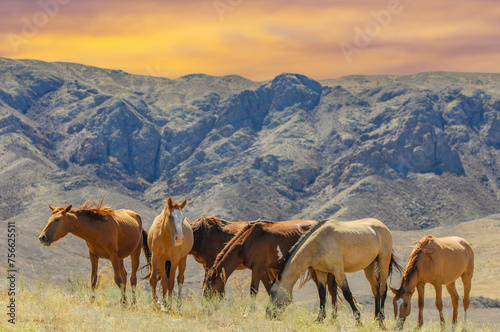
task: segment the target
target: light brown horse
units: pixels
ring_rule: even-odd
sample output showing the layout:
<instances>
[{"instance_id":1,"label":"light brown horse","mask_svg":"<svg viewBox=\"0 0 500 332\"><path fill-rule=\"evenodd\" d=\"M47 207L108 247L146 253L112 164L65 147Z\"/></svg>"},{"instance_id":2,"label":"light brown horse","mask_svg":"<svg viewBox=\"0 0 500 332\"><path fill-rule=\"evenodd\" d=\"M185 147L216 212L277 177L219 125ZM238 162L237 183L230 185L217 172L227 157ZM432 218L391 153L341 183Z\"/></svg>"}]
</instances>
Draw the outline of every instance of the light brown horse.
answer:
<instances>
[{"instance_id":1,"label":"light brown horse","mask_svg":"<svg viewBox=\"0 0 500 332\"><path fill-rule=\"evenodd\" d=\"M397 319L397 328L402 329L406 318L411 310L411 298L416 287L418 292L418 303L419 311L417 328L421 327L423 323L424 293L425 282L434 285L436 293L436 306L439 312L441 324L444 325L442 297L442 285L445 285L451 297L453 308L452 324L457 323L459 297L454 283L460 276L464 286L464 295L463 302L466 321L469 304L469 296L474 266L474 255L471 245L461 237L449 237L437 238L429 235L419 241L411 254L399 289L391 289L395 294L393 301L395 315Z\"/></svg>"},{"instance_id":2,"label":"light brown horse","mask_svg":"<svg viewBox=\"0 0 500 332\"><path fill-rule=\"evenodd\" d=\"M193 246L190 252L198 263L202 264L205 270L205 274L204 281L209 273L208 272L213 265L217 256L228 242L233 238L235 234L249 223L243 221L239 222L231 222L212 216L208 217L201 217L190 223L193 232L194 240ZM246 268L240 265L237 269L244 269Z\"/></svg>"},{"instance_id":3,"label":"light brown horse","mask_svg":"<svg viewBox=\"0 0 500 332\"><path fill-rule=\"evenodd\" d=\"M223 295L226 281L239 265L252 270L250 294L255 299L261 280L269 295L272 283L277 273L281 269L289 250L306 231L318 223L312 220L292 220L283 222L263 221L248 222L246 226L240 230L219 254L213 266L210 270L205 283L204 292L205 297L208 293ZM333 299L334 307L336 302L336 285L332 276L329 287ZM324 317L324 302L317 320L321 321ZM312 278L316 281L316 275L314 269L310 273Z\"/></svg>"},{"instance_id":4,"label":"light brown horse","mask_svg":"<svg viewBox=\"0 0 500 332\"><path fill-rule=\"evenodd\" d=\"M149 278L154 301L157 302L156 288L158 279L157 272L160 276L162 289L162 299L161 306L162 310L167 310L171 306L175 274L177 267L179 270L177 278L178 288L178 307L180 307L182 302L182 288L187 257L193 245L193 234L189 223L182 210L186 206L187 200L180 203L173 201L171 197L165 198L166 204L164 209L161 214L156 217L149 231L148 241L149 247L152 253ZM168 291L168 304L165 300Z\"/></svg>"},{"instance_id":5,"label":"light brown horse","mask_svg":"<svg viewBox=\"0 0 500 332\"><path fill-rule=\"evenodd\" d=\"M387 292L387 280L392 271L392 267L400 268L396 261L392 252L392 235L386 226L378 220L370 218L348 222L334 221L322 221L306 233L291 250L283 267L271 289L271 302L267 308L267 316L273 318L277 316L277 309L281 310L286 305L291 302L293 286L301 275L309 266L316 270L318 283L323 286L318 288L320 292L325 292L325 285L328 273L332 273L343 293L344 297L351 307L358 324L360 324L360 314L354 302L345 274L362 270L370 283L375 299L375 317L382 323L384 316L384 305ZM320 293L320 300L326 297Z\"/></svg>"},{"instance_id":6,"label":"light brown horse","mask_svg":"<svg viewBox=\"0 0 500 332\"><path fill-rule=\"evenodd\" d=\"M132 269L130 280L132 288L133 300L135 304L135 290L137 282L136 274L139 264L139 258L142 246L146 257L149 261L150 254L147 243L147 232L143 229L140 215L130 210L121 209L115 211L107 206L102 207L103 197L98 204L88 201L85 205L76 210L72 210L72 205L65 207L50 207L52 214L39 238L40 242L45 246L49 246L56 241L70 233L85 240L89 249L89 253L91 264L91 288L95 289L97 282L98 259L102 258L110 260L113 268L115 283L122 289L122 302L126 304L125 288L126 290L127 275L123 261L126 257L131 256Z\"/></svg>"}]
</instances>

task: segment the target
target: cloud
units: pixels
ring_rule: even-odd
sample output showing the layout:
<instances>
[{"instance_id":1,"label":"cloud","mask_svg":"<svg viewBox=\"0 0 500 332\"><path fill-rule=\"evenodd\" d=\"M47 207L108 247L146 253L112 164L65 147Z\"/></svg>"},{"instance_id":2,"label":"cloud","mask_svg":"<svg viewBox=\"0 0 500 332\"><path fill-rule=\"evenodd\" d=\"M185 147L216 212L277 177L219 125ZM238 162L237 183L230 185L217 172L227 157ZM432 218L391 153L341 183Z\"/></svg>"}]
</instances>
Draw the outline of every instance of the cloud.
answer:
<instances>
[{"instance_id":1,"label":"cloud","mask_svg":"<svg viewBox=\"0 0 500 332\"><path fill-rule=\"evenodd\" d=\"M0 13L0 33L5 37L0 40L0 55L13 58L30 58L49 61L69 61L109 68L121 69L138 74L150 74L150 68L160 68L172 78L195 72L201 72L214 75L238 74L256 80L265 80L283 72L299 72L317 79L336 77L351 74L406 74L417 71L448 70L500 72L498 39L500 8L491 0L478 0L474 2L447 0L439 1L423 0L419 1L399 0L399 13L391 13L387 2L375 2L367 0L348 0L328 1L279 0L271 2L262 0L169 1L157 0L136 1L58 0L5 0L5 10ZM49 15L40 2L46 5L61 1L55 15ZM356 47L348 62L341 48L342 43ZM355 43L360 33L368 35L369 42L361 47ZM20 37L15 44L12 40L12 36ZM389 10L390 16L380 21ZM48 19L43 23L44 12Z\"/></svg>"}]
</instances>

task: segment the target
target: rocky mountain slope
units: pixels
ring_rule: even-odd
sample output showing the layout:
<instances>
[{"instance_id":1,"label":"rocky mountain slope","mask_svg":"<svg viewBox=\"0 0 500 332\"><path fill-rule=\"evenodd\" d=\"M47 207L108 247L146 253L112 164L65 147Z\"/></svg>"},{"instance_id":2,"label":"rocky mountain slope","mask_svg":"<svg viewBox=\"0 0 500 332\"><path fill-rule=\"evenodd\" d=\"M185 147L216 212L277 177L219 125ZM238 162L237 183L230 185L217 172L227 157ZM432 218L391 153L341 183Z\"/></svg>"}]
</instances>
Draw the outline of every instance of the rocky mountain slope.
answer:
<instances>
[{"instance_id":1,"label":"rocky mountain slope","mask_svg":"<svg viewBox=\"0 0 500 332\"><path fill-rule=\"evenodd\" d=\"M500 176L499 169L500 127L500 74L435 72L404 76L351 76L318 82L299 74L282 74L268 82L253 82L238 76L213 77L199 74L188 75L174 80L128 74L124 72L66 63L50 63L0 58L0 159L1 215L4 220L35 211L37 204L82 204L87 198L98 200L100 196L87 188L99 188L113 202L115 194L158 210L162 194L188 199L188 215L193 219L202 214L217 214L230 220L313 218L353 219L370 216L379 218L395 229L415 229L456 223L498 212ZM157 213L143 211L149 217Z\"/></svg>"}]
</instances>

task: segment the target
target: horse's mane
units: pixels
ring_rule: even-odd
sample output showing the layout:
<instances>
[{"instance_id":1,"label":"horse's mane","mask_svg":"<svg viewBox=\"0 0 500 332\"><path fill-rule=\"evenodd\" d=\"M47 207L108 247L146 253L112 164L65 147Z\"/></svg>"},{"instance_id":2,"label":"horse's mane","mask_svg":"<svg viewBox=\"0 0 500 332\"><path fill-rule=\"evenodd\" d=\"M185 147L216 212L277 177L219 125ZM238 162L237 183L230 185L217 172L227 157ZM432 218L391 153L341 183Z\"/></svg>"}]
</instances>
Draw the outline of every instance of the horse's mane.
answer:
<instances>
[{"instance_id":1,"label":"horse's mane","mask_svg":"<svg viewBox=\"0 0 500 332\"><path fill-rule=\"evenodd\" d=\"M402 278L400 288L396 292L399 296L403 292L403 288L410 280L414 273L418 273L417 267L417 263L422 253L429 257L430 252L426 247L429 243L429 242L434 240L434 237L432 235L428 235L417 242L413 242L417 244L416 245L408 260L406 268Z\"/></svg>"},{"instance_id":2,"label":"horse's mane","mask_svg":"<svg viewBox=\"0 0 500 332\"><path fill-rule=\"evenodd\" d=\"M327 220L323 220L319 222L300 237L298 241L293 245L286 256L284 263L281 270L278 274L273 283L273 285L276 280L280 280L282 274L290 259L296 254L299 249L305 242L310 236L314 232L322 226L323 226L328 219Z\"/></svg>"},{"instance_id":3,"label":"horse's mane","mask_svg":"<svg viewBox=\"0 0 500 332\"><path fill-rule=\"evenodd\" d=\"M251 221L249 222L233 236L233 238L228 242L217 256L207 276L207 280L211 278L213 275L216 269L216 267L220 262L236 241L248 230L258 222L260 221L258 220L256 221Z\"/></svg>"},{"instance_id":4,"label":"horse's mane","mask_svg":"<svg viewBox=\"0 0 500 332\"><path fill-rule=\"evenodd\" d=\"M109 219L107 218L112 218L116 215L114 209L107 205L106 206L102 206L105 197L104 195L97 204L90 200L87 200L84 205L75 210L70 211L78 215L83 215L87 216L93 220L98 220L106 223Z\"/></svg>"},{"instance_id":5,"label":"horse's mane","mask_svg":"<svg viewBox=\"0 0 500 332\"><path fill-rule=\"evenodd\" d=\"M198 230L205 226L214 226L220 228L221 228L229 223L229 222L223 219L216 217L216 215L213 215L205 217L205 216L200 217L192 222L190 224L193 231Z\"/></svg>"}]
</instances>

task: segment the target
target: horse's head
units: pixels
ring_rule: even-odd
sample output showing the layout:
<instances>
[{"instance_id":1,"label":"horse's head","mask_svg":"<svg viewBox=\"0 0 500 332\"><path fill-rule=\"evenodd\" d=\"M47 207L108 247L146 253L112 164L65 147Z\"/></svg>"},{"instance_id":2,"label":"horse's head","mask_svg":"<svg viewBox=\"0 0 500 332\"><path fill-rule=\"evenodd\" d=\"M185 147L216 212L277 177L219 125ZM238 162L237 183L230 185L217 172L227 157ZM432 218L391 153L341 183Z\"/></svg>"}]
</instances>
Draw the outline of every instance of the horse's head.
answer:
<instances>
[{"instance_id":1,"label":"horse's head","mask_svg":"<svg viewBox=\"0 0 500 332\"><path fill-rule=\"evenodd\" d=\"M397 290L391 287L392 292L395 294L393 301L394 310L395 318L397 321L396 325L396 329L402 329L406 318L411 312L411 300L414 290L410 292L411 291L406 291L402 288L398 289Z\"/></svg>"},{"instance_id":2,"label":"horse's head","mask_svg":"<svg viewBox=\"0 0 500 332\"><path fill-rule=\"evenodd\" d=\"M50 246L50 244L65 236L70 231L70 226L67 213L71 211L72 205L67 206L66 208L60 207L56 207L54 208L48 205L52 212L52 214L47 223L47 224L42 232L39 237L41 244L45 246Z\"/></svg>"},{"instance_id":3,"label":"horse's head","mask_svg":"<svg viewBox=\"0 0 500 332\"><path fill-rule=\"evenodd\" d=\"M217 296L221 298L224 296L225 290L225 284L226 278L224 269L219 274L213 267L209 272L203 284L203 298L207 299L212 298Z\"/></svg>"},{"instance_id":4,"label":"horse's head","mask_svg":"<svg viewBox=\"0 0 500 332\"><path fill-rule=\"evenodd\" d=\"M284 310L292 301L291 293L289 292L279 285L279 280L276 280L271 289L270 294L270 302L266 309L266 316L270 319L278 319L281 315Z\"/></svg>"},{"instance_id":5,"label":"horse's head","mask_svg":"<svg viewBox=\"0 0 500 332\"><path fill-rule=\"evenodd\" d=\"M184 239L183 230L183 222L186 218L182 210L185 206L187 202L186 198L182 203L174 202L171 197L167 198L163 197L166 201L166 209L165 207L166 218L168 218L168 222L170 225L170 229L171 235L173 239L174 246L178 246L182 244Z\"/></svg>"}]
</instances>

